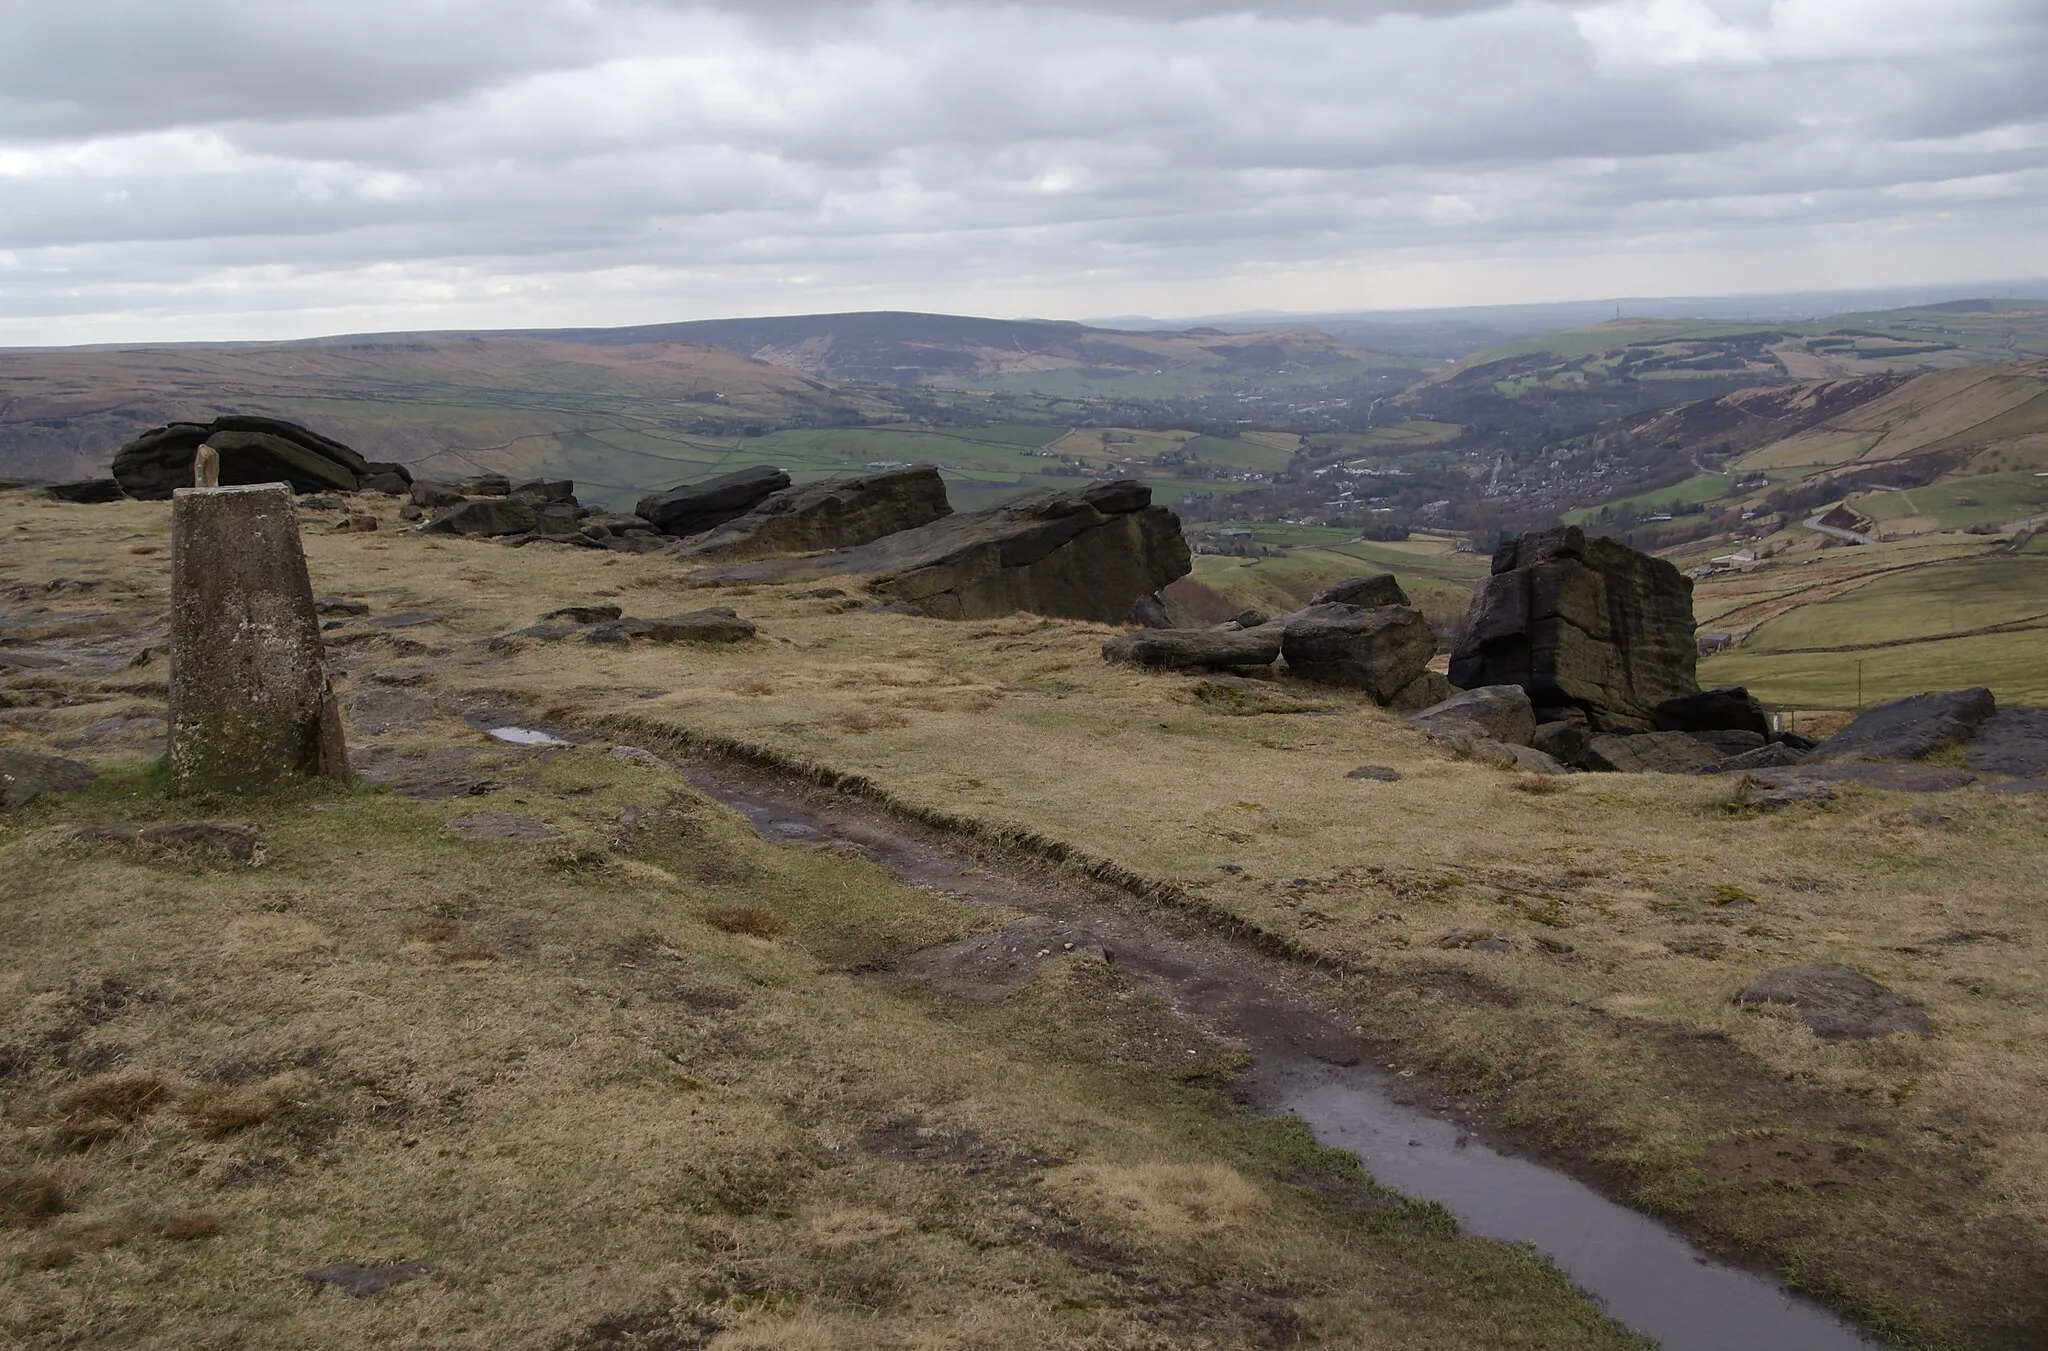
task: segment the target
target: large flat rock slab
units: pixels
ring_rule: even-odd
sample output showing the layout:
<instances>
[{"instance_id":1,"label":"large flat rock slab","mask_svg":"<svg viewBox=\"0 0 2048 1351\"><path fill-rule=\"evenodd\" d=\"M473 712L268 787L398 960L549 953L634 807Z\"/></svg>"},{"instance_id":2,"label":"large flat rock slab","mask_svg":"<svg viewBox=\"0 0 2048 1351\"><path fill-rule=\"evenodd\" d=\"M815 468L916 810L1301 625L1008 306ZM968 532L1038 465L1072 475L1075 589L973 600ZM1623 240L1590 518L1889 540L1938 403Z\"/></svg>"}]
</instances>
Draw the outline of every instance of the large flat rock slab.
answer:
<instances>
[{"instance_id":1,"label":"large flat rock slab","mask_svg":"<svg viewBox=\"0 0 2048 1351\"><path fill-rule=\"evenodd\" d=\"M1031 491L984 511L959 514L858 547L806 558L729 565L700 571L699 579L737 583L801 581L839 575L868 575L870 590L929 616L954 619L989 618L1021 611L1108 623L1122 623L1136 598L1153 593L1189 572L1193 562L1176 515L1150 504L1150 490L1140 483L1118 479L1075 492Z\"/></svg>"},{"instance_id":2,"label":"large flat rock slab","mask_svg":"<svg viewBox=\"0 0 2048 1351\"><path fill-rule=\"evenodd\" d=\"M1965 762L1973 769L1984 772L2029 777L2048 777L2048 708L2008 708L1999 710L1979 727L1965 754Z\"/></svg>"},{"instance_id":3,"label":"large flat rock slab","mask_svg":"<svg viewBox=\"0 0 2048 1351\"><path fill-rule=\"evenodd\" d=\"M1887 701L1868 708L1812 752L1815 761L1917 761L1957 743L1971 740L1996 711L1996 702L1989 688L1977 688L1925 693Z\"/></svg>"},{"instance_id":4,"label":"large flat rock slab","mask_svg":"<svg viewBox=\"0 0 2048 1351\"><path fill-rule=\"evenodd\" d=\"M1815 964L1780 968L1758 979L1738 996L1738 1003L1746 1006L1783 1005L1796 1010L1802 1022L1819 1037L1833 1039L1870 1039L1901 1033L1924 1036L1932 1034L1932 1024L1924 1008L1855 969L1835 964Z\"/></svg>"},{"instance_id":5,"label":"large flat rock slab","mask_svg":"<svg viewBox=\"0 0 2048 1351\"><path fill-rule=\"evenodd\" d=\"M935 522L953 513L942 477L935 466L921 465L855 478L791 487L775 492L746 513L672 548L676 556L690 558L748 558L807 553L854 547Z\"/></svg>"}]
</instances>

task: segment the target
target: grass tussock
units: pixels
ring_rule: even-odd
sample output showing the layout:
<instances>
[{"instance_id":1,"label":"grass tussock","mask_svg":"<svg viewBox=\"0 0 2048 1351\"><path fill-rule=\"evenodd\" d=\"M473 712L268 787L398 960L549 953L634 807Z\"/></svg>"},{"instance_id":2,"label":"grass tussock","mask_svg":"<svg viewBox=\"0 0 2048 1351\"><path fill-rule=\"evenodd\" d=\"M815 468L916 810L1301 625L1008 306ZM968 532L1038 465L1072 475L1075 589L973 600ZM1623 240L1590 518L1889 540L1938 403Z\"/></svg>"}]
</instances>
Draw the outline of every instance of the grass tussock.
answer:
<instances>
[{"instance_id":1,"label":"grass tussock","mask_svg":"<svg viewBox=\"0 0 2048 1351\"><path fill-rule=\"evenodd\" d=\"M769 910L750 907L722 907L706 913L706 922L714 928L722 932L763 939L772 939L782 934L784 926L779 916Z\"/></svg>"}]
</instances>

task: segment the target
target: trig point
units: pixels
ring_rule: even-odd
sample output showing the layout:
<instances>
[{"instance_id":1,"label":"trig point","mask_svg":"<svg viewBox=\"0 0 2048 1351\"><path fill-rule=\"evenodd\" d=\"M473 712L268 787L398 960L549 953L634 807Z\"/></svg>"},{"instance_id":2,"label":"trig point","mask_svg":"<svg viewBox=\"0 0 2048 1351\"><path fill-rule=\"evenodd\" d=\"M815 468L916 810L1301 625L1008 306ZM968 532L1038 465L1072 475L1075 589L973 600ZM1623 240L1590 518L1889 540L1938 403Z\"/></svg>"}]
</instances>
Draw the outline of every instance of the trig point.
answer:
<instances>
[{"instance_id":1,"label":"trig point","mask_svg":"<svg viewBox=\"0 0 2048 1351\"><path fill-rule=\"evenodd\" d=\"M184 488L174 492L169 764L172 793L261 790L298 777L348 774L341 723L325 673L320 630L289 488L283 484ZM202 485L214 476L204 453L196 466Z\"/></svg>"}]
</instances>

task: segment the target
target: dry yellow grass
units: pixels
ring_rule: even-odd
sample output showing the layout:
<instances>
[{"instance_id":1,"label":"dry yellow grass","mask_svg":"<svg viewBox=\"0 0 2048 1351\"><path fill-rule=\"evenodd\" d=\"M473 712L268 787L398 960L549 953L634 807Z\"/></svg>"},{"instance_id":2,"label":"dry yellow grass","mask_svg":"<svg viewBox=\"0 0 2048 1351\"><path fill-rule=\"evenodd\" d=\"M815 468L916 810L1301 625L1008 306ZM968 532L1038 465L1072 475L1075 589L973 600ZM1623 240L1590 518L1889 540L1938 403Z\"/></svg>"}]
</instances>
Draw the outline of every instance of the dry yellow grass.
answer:
<instances>
[{"instance_id":1,"label":"dry yellow grass","mask_svg":"<svg viewBox=\"0 0 2048 1351\"><path fill-rule=\"evenodd\" d=\"M1933 1346L1963 1328L1990 1344L2039 1333L2048 1274L2048 1142L2039 1127L2048 1074L2048 1009L2037 996L2048 940L2037 897L2048 868L2048 802L1968 793L1921 800L1849 787L1829 806L1761 816L1734 808L1727 781L1654 776L1570 778L1534 793L1516 776L1450 759L1384 712L1320 690L1308 701L1214 681L1104 667L1095 654L1108 629L1026 616L964 625L841 609L781 588L700 591L676 564L591 553L359 535L313 535L308 540L317 589L370 595L380 610L435 609L448 623L364 641L391 664L432 660L441 689L486 689L527 701L535 719L597 727L658 750L721 746L859 779L900 807L999 839L1050 841L1169 902L1243 923L1343 973L1347 1000L1389 1057L1425 1067L1532 1139L1570 1155L1703 1234L1778 1258L1796 1277L1905 1336ZM1736 1009L1731 997L1763 970L1809 960L1851 964L1926 1004L1937 1030L1927 1041L1821 1043L1787 1018ZM480 642L555 606L595 598L650 615L722 602L761 622L762 640L731 649L527 646L491 653ZM34 530L161 531L153 507L53 508L12 507ZM314 933L278 934L275 960L328 961ZM1458 929L1508 933L1508 953L1438 945ZM1365 761L1401 770L1396 784L1346 780ZM140 560L115 559L127 585L148 589ZM38 584L56 569L39 555L17 574ZM1780 1141L1766 1170L1745 1141Z\"/></svg>"}]
</instances>

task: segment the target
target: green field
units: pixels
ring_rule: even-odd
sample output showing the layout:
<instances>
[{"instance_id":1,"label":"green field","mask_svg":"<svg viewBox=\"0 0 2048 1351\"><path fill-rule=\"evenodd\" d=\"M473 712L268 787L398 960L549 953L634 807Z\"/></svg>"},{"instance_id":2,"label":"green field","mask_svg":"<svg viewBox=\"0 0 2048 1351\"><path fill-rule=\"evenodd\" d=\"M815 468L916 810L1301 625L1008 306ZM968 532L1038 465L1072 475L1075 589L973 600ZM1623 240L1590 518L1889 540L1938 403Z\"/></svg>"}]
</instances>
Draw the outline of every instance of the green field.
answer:
<instances>
[{"instance_id":1,"label":"green field","mask_svg":"<svg viewBox=\"0 0 2048 1351\"><path fill-rule=\"evenodd\" d=\"M1877 580L1832 599L1800 607L1758 627L1740 648L1701 661L1702 684L1745 684L1767 702L1804 707L1848 708L1857 706L1859 677L1863 703L1929 690L1985 685L2004 703L2048 704L2048 544L2039 536L2021 553L1980 556L1931 564ZM2018 626L1998 634L1974 632L2001 624Z\"/></svg>"},{"instance_id":2,"label":"green field","mask_svg":"<svg viewBox=\"0 0 2048 1351\"><path fill-rule=\"evenodd\" d=\"M1617 515L1632 511L1652 511L1682 503L1697 504L1715 501L1726 495L1735 480L1728 474L1702 472L1678 484L1595 506L1575 509L1564 513L1563 518L1567 524L1582 525L1604 510L1610 510Z\"/></svg>"},{"instance_id":3,"label":"green field","mask_svg":"<svg viewBox=\"0 0 2048 1351\"><path fill-rule=\"evenodd\" d=\"M1951 530L1979 524L2002 525L2048 512L2048 478L2031 471L2015 471L1944 481L1926 487L1904 491L1872 493L1853 498L1852 507L1880 523L1908 518L1928 518Z\"/></svg>"}]
</instances>

